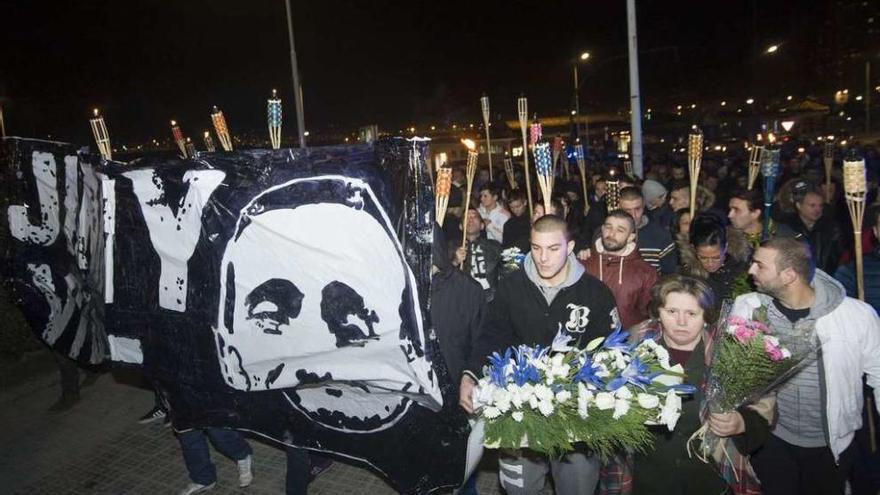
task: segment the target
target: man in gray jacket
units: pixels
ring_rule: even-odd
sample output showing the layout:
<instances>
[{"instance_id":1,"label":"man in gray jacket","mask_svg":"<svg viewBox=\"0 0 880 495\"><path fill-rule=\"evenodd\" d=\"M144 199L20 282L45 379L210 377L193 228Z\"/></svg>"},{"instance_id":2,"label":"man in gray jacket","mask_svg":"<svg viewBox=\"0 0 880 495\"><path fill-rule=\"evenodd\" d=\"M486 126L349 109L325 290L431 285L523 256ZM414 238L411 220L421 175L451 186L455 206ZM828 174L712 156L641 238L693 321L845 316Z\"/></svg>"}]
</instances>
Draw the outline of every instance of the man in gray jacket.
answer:
<instances>
[{"instance_id":1,"label":"man in gray jacket","mask_svg":"<svg viewBox=\"0 0 880 495\"><path fill-rule=\"evenodd\" d=\"M867 383L875 388L875 399L880 399L880 322L873 308L861 301L846 297L843 287L826 273L817 270L808 244L793 238L777 237L762 243L755 253L749 271L759 292L746 294L736 299L733 314L752 319L759 308L765 309L772 334L778 337L782 345L797 355L811 341L821 345L806 365L777 390L778 419L766 444L752 456L751 460L765 495L792 494L843 494L846 480L852 467L854 433L861 427L862 393L862 376L867 375Z\"/></svg>"}]
</instances>

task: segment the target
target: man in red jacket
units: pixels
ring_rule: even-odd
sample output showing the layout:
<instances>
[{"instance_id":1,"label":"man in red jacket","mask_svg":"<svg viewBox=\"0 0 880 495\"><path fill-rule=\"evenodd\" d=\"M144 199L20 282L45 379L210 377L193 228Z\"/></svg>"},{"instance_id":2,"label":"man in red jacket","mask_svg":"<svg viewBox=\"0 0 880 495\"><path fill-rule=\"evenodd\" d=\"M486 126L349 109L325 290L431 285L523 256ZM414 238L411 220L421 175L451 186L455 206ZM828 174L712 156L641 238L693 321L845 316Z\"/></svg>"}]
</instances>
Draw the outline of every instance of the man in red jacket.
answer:
<instances>
[{"instance_id":1,"label":"man in red jacket","mask_svg":"<svg viewBox=\"0 0 880 495\"><path fill-rule=\"evenodd\" d=\"M651 289L658 280L657 271L642 259L636 244L637 233L634 219L627 213L622 210L613 210L607 215L601 228L601 236L594 243L595 254L585 261L581 261L588 273L605 283L614 295L623 327L630 328L648 318L648 307L651 297Z\"/></svg>"}]
</instances>

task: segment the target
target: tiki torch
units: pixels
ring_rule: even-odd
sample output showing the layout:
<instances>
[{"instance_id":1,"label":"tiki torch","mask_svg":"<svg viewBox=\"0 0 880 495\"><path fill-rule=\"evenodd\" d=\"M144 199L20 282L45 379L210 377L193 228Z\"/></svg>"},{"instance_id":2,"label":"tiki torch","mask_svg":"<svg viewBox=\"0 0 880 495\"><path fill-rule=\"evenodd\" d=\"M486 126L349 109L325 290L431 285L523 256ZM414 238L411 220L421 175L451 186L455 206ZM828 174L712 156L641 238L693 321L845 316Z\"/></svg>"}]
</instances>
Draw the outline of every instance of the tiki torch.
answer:
<instances>
[{"instance_id":1,"label":"tiki torch","mask_svg":"<svg viewBox=\"0 0 880 495\"><path fill-rule=\"evenodd\" d=\"M833 142L826 142L824 147L823 162L825 170L826 181L825 182L825 195L826 203L830 204L832 200L831 193L831 181L834 152L835 147Z\"/></svg>"},{"instance_id":2,"label":"tiki torch","mask_svg":"<svg viewBox=\"0 0 880 495\"><path fill-rule=\"evenodd\" d=\"M764 218L762 233L762 240L766 240L769 236L770 218L771 209L773 202L775 190L775 184L780 172L780 151L777 149L773 150L765 149L762 153L761 173L763 177L764 185L764 210L763 214Z\"/></svg>"},{"instance_id":3,"label":"tiki torch","mask_svg":"<svg viewBox=\"0 0 880 495\"><path fill-rule=\"evenodd\" d=\"M856 161L844 160L843 170L844 193L852 224L855 240L855 256L856 276L859 299L864 300L864 285L862 239L862 226L864 218L867 188L866 183L866 170L864 159Z\"/></svg>"},{"instance_id":4,"label":"tiki torch","mask_svg":"<svg viewBox=\"0 0 880 495\"><path fill-rule=\"evenodd\" d=\"M616 176L615 170L611 169L609 172L609 177L606 181L606 192L605 194L606 210L611 211L619 208L620 189L619 180Z\"/></svg>"},{"instance_id":5,"label":"tiki torch","mask_svg":"<svg viewBox=\"0 0 880 495\"><path fill-rule=\"evenodd\" d=\"M545 214L550 214L553 183L552 184L553 169L552 156L549 143L541 142L534 145L534 155L536 172L538 183L542 193Z\"/></svg>"},{"instance_id":6,"label":"tiki torch","mask_svg":"<svg viewBox=\"0 0 880 495\"><path fill-rule=\"evenodd\" d=\"M700 172L703 148L703 137L702 133L689 134L688 149L688 165L690 177L690 215L693 219L695 212L698 181Z\"/></svg>"},{"instance_id":7,"label":"tiki torch","mask_svg":"<svg viewBox=\"0 0 880 495\"><path fill-rule=\"evenodd\" d=\"M267 112L268 116L268 127L271 145L273 149L279 149L281 142L282 111L281 100L277 96L277 92L274 88L272 91L272 97L268 101L268 108Z\"/></svg>"},{"instance_id":8,"label":"tiki torch","mask_svg":"<svg viewBox=\"0 0 880 495\"><path fill-rule=\"evenodd\" d=\"M101 155L104 160L112 160L112 151L110 143L109 134L103 118L100 114L98 109L96 107L93 111L94 117L90 121L91 127L96 144Z\"/></svg>"},{"instance_id":9,"label":"tiki torch","mask_svg":"<svg viewBox=\"0 0 880 495\"><path fill-rule=\"evenodd\" d=\"M171 128L173 137L181 152L183 158L187 158L188 156L186 148L186 142L180 128L175 120L170 120Z\"/></svg>"},{"instance_id":10,"label":"tiki torch","mask_svg":"<svg viewBox=\"0 0 880 495\"><path fill-rule=\"evenodd\" d=\"M231 138L225 118L222 112L218 108L217 106L214 106L211 115L216 134L218 135L221 145L225 151L231 151L233 150Z\"/></svg>"},{"instance_id":11,"label":"tiki torch","mask_svg":"<svg viewBox=\"0 0 880 495\"><path fill-rule=\"evenodd\" d=\"M437 169L437 176L435 190L435 215L437 223L442 227L444 222L449 200L451 185L451 181L452 169L448 167L441 167Z\"/></svg>"},{"instance_id":12,"label":"tiki torch","mask_svg":"<svg viewBox=\"0 0 880 495\"><path fill-rule=\"evenodd\" d=\"M511 190L517 188L513 165L511 158L504 158L504 168Z\"/></svg>"},{"instance_id":13,"label":"tiki torch","mask_svg":"<svg viewBox=\"0 0 880 495\"><path fill-rule=\"evenodd\" d=\"M748 190L752 190L754 183L756 180L760 170L762 156L765 148L756 144L751 146L748 167Z\"/></svg>"},{"instance_id":14,"label":"tiki torch","mask_svg":"<svg viewBox=\"0 0 880 495\"><path fill-rule=\"evenodd\" d=\"M191 138L187 137L186 140L185 145L187 152L188 156L193 157L195 157L196 153L195 147L191 140Z\"/></svg>"},{"instance_id":15,"label":"tiki torch","mask_svg":"<svg viewBox=\"0 0 880 495\"><path fill-rule=\"evenodd\" d=\"M527 98L523 96L518 98L518 116L521 130L523 146L523 152L522 154L524 162L524 171L525 184L529 208L530 219L533 215L533 205L530 182L530 177L528 164L528 160L527 121L528 110L527 105Z\"/></svg>"},{"instance_id":16,"label":"tiki torch","mask_svg":"<svg viewBox=\"0 0 880 495\"><path fill-rule=\"evenodd\" d=\"M209 131L205 130L203 134L204 143L207 151L210 152L215 152L216 150L214 143Z\"/></svg>"},{"instance_id":17,"label":"tiki torch","mask_svg":"<svg viewBox=\"0 0 880 495\"><path fill-rule=\"evenodd\" d=\"M489 173L489 178L490 182L494 182L490 134L490 110L489 97L484 94L480 99L486 137L486 146L488 159Z\"/></svg>"},{"instance_id":18,"label":"tiki torch","mask_svg":"<svg viewBox=\"0 0 880 495\"><path fill-rule=\"evenodd\" d=\"M462 139L461 141L468 149L466 172L466 187L465 206L463 211L462 226L463 237L462 240L462 248L466 248L467 236L466 228L467 226L467 219L472 191L473 182L476 172L478 154L476 150L476 144L471 139Z\"/></svg>"},{"instance_id":19,"label":"tiki torch","mask_svg":"<svg viewBox=\"0 0 880 495\"><path fill-rule=\"evenodd\" d=\"M578 168L580 173L583 193L584 211L585 216L589 210L589 205L587 189L586 168L585 153L583 144L577 144L574 148Z\"/></svg>"}]
</instances>

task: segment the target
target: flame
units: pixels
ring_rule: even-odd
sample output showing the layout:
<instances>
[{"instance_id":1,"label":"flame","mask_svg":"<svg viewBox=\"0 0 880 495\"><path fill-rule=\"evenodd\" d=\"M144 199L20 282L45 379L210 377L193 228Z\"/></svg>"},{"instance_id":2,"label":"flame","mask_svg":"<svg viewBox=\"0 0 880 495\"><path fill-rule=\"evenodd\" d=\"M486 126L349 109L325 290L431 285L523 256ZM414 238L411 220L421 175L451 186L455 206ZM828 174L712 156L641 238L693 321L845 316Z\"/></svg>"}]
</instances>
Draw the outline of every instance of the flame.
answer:
<instances>
[{"instance_id":1,"label":"flame","mask_svg":"<svg viewBox=\"0 0 880 495\"><path fill-rule=\"evenodd\" d=\"M273 99L277 97L277 91L276 89L272 89L272 97Z\"/></svg>"},{"instance_id":2,"label":"flame","mask_svg":"<svg viewBox=\"0 0 880 495\"><path fill-rule=\"evenodd\" d=\"M461 143L468 148L469 151L474 151L476 148L476 144L473 140L469 139L461 139Z\"/></svg>"},{"instance_id":3,"label":"flame","mask_svg":"<svg viewBox=\"0 0 880 495\"><path fill-rule=\"evenodd\" d=\"M94 117L99 117L99 112L98 108L94 108L93 111Z\"/></svg>"},{"instance_id":4,"label":"flame","mask_svg":"<svg viewBox=\"0 0 880 495\"><path fill-rule=\"evenodd\" d=\"M210 134L209 131L204 131L204 136L205 138L209 137Z\"/></svg>"},{"instance_id":5,"label":"flame","mask_svg":"<svg viewBox=\"0 0 880 495\"><path fill-rule=\"evenodd\" d=\"M171 126L176 126L177 124L178 123L174 120L170 120Z\"/></svg>"}]
</instances>

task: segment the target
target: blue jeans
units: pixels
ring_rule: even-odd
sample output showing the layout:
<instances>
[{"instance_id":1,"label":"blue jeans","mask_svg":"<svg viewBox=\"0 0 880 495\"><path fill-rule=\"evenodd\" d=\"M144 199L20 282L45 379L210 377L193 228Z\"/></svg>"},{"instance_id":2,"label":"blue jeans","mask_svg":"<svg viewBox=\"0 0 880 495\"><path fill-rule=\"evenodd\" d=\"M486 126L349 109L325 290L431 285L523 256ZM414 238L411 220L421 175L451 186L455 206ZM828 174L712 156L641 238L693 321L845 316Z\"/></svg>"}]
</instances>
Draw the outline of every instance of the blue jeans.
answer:
<instances>
[{"instance_id":1,"label":"blue jeans","mask_svg":"<svg viewBox=\"0 0 880 495\"><path fill-rule=\"evenodd\" d=\"M196 429L178 433L178 438L187 470L192 481L199 484L206 485L216 482L216 469L211 461L207 438L209 438L216 449L222 454L234 461L241 460L252 454L252 449L239 432L234 430L218 428L207 428L203 429Z\"/></svg>"}]
</instances>

